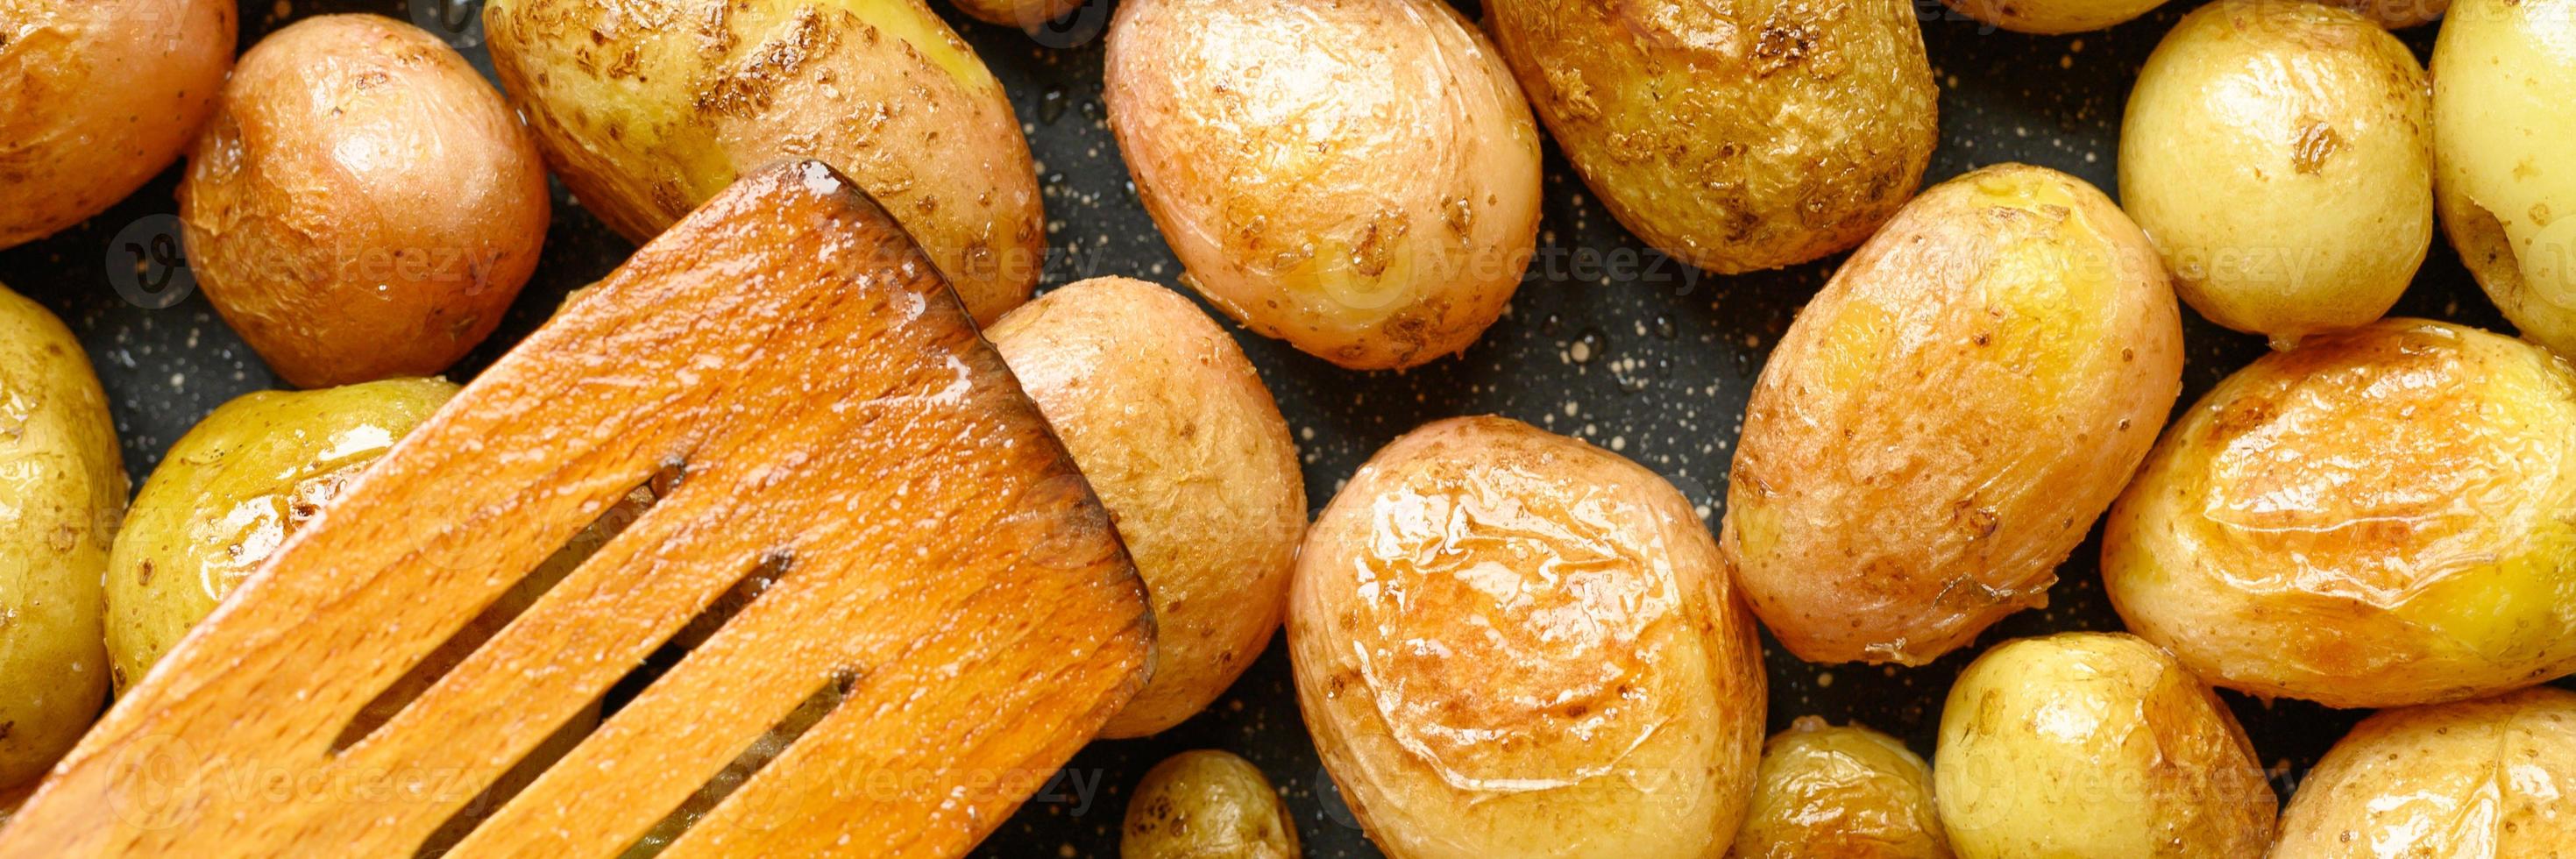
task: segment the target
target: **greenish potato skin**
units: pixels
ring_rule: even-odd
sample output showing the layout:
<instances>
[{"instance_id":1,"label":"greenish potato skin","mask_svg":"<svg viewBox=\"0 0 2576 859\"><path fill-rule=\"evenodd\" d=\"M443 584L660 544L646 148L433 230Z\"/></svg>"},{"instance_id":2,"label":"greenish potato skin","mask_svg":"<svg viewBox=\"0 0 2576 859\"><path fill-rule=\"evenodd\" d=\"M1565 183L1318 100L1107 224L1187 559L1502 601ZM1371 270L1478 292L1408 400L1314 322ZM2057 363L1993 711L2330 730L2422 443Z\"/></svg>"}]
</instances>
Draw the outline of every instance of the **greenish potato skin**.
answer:
<instances>
[{"instance_id":1,"label":"greenish potato skin","mask_svg":"<svg viewBox=\"0 0 2576 859\"><path fill-rule=\"evenodd\" d=\"M1896 1L1748 0L1723 7L1697 3L1605 3L1586 0L1496 0L1485 7L1494 39L1545 124L1592 191L1624 226L1658 249L1714 273L1734 273L1793 265L1854 247L1912 196L1938 137L1934 84L1913 5Z\"/></svg>"},{"instance_id":2,"label":"greenish potato skin","mask_svg":"<svg viewBox=\"0 0 2576 859\"><path fill-rule=\"evenodd\" d=\"M1952 8L1978 21L2006 30L2027 34L2052 35L2100 30L2134 19L2162 5L2165 0L1943 0Z\"/></svg>"},{"instance_id":3,"label":"greenish potato skin","mask_svg":"<svg viewBox=\"0 0 2576 859\"><path fill-rule=\"evenodd\" d=\"M287 538L310 521L367 467L453 395L457 386L439 379L402 378L310 391L263 391L243 395L217 408L171 446L137 496L106 566L106 643L118 692L142 680L153 664L271 555Z\"/></svg>"},{"instance_id":4,"label":"greenish potato skin","mask_svg":"<svg viewBox=\"0 0 2576 859\"><path fill-rule=\"evenodd\" d=\"M2576 672L2576 368L2527 342L2443 322L2390 318L2360 329L2313 336L2293 350L2266 355L2223 381L2177 420L2109 516L2103 544L2103 588L2130 630L2164 647L2214 684L2261 695L2302 698L2337 707L2388 707L2476 697Z\"/></svg>"},{"instance_id":5,"label":"greenish potato skin","mask_svg":"<svg viewBox=\"0 0 2576 859\"><path fill-rule=\"evenodd\" d=\"M1120 844L1120 859L1294 859L1302 854L1292 815L1260 770L1238 756L1221 751L1197 750L1176 754L1153 767L1136 786L1127 805Z\"/></svg>"},{"instance_id":6,"label":"greenish potato skin","mask_svg":"<svg viewBox=\"0 0 2576 859\"><path fill-rule=\"evenodd\" d=\"M2446 234L2482 287L2526 338L2576 359L2576 168L2576 51L2567 33L2576 16L2576 0L2462 0L2441 28L2432 58L2437 205Z\"/></svg>"},{"instance_id":7,"label":"greenish potato skin","mask_svg":"<svg viewBox=\"0 0 2576 859\"><path fill-rule=\"evenodd\" d=\"M129 487L104 395L82 348L67 328L42 306L0 286L0 513L0 619L0 791L34 780L76 741L97 715L108 684L108 656L101 642L100 581Z\"/></svg>"},{"instance_id":8,"label":"greenish potato skin","mask_svg":"<svg viewBox=\"0 0 2576 859\"><path fill-rule=\"evenodd\" d=\"M1850 258L1789 326L1751 393L1731 471L1719 545L1752 607L1787 650L1811 662L1925 663L1972 640L1978 632L2009 613L2045 604L2055 573L2146 455L2180 391L2182 337L2174 294L2148 240L2108 198L2082 180L2043 168L2006 164L1980 170L1925 191Z\"/></svg>"},{"instance_id":9,"label":"greenish potato skin","mask_svg":"<svg viewBox=\"0 0 2576 859\"><path fill-rule=\"evenodd\" d=\"M2065 633L2002 643L1982 655L1958 676L1944 704L1934 766L1937 806L1952 847L1962 859L2061 857L2260 857L2273 834L2277 801L2242 729L2216 695L2168 654L2139 638L2119 633Z\"/></svg>"},{"instance_id":10,"label":"greenish potato skin","mask_svg":"<svg viewBox=\"0 0 2576 859\"><path fill-rule=\"evenodd\" d=\"M550 166L589 211L632 240L648 240L745 172L790 156L819 158L853 179L919 241L979 324L988 324L1031 295L1044 259L1044 223L1033 160L1004 90L969 47L919 0L499 0L486 4L484 16L495 71L534 129Z\"/></svg>"},{"instance_id":11,"label":"greenish potato skin","mask_svg":"<svg viewBox=\"0 0 2576 859\"><path fill-rule=\"evenodd\" d=\"M2281 859L2409 859L2413 857L2531 857L2576 855L2576 811L2568 803L2576 793L2576 693L2545 686L2491 698L2383 711L2365 719L2331 749L2303 781L2284 812L2272 855Z\"/></svg>"},{"instance_id":12,"label":"greenish potato skin","mask_svg":"<svg viewBox=\"0 0 2576 859\"><path fill-rule=\"evenodd\" d=\"M1838 859L1949 859L1952 855L1936 813L1932 772L1923 760L1892 737L1858 725L1835 728L1816 716L1803 716L1765 743L1751 806L1732 846L1732 859L1804 859L1811 856Z\"/></svg>"},{"instance_id":13,"label":"greenish potato skin","mask_svg":"<svg viewBox=\"0 0 2576 859\"><path fill-rule=\"evenodd\" d=\"M2310 332L2364 325L2386 313L2411 282L2431 242L2433 226L2430 83L2410 51L2386 30L2354 13L2318 4L2259 0L2222 0L2189 13L2160 43L2138 76L2123 122L2118 164L2122 205L2156 244L2184 301L2215 323L2288 343Z\"/></svg>"}]
</instances>

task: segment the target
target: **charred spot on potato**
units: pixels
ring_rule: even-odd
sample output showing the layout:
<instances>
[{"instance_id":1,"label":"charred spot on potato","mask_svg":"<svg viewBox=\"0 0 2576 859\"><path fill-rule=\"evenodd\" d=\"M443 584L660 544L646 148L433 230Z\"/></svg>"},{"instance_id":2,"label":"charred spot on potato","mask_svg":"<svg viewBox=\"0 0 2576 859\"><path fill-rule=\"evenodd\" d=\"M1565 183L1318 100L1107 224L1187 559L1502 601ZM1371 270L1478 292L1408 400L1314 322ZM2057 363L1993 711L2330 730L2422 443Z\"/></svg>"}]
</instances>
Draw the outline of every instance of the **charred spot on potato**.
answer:
<instances>
[{"instance_id":1,"label":"charred spot on potato","mask_svg":"<svg viewBox=\"0 0 2576 859\"><path fill-rule=\"evenodd\" d=\"M2310 120L2302 124L2293 142L2292 157L2294 169L2302 175L2316 175L2321 173L2327 161L2334 155L2346 149L2348 145L2339 132L2330 125L2319 121Z\"/></svg>"}]
</instances>

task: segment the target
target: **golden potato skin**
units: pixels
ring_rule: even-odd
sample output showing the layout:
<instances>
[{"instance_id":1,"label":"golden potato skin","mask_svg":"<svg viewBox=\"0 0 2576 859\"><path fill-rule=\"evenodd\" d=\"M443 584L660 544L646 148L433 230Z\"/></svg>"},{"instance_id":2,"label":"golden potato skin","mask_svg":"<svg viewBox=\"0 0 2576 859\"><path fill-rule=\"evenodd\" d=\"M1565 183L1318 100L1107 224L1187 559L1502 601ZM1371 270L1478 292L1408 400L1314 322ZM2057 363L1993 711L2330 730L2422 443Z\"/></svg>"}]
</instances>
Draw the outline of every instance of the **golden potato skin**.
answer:
<instances>
[{"instance_id":1,"label":"golden potato skin","mask_svg":"<svg viewBox=\"0 0 2576 859\"><path fill-rule=\"evenodd\" d=\"M368 466L452 396L458 387L440 379L402 378L313 391L261 391L235 398L211 412L171 446L137 496L106 565L106 644L117 691L142 680L151 666L294 533L311 520Z\"/></svg>"},{"instance_id":2,"label":"golden potato skin","mask_svg":"<svg viewBox=\"0 0 2576 859\"><path fill-rule=\"evenodd\" d=\"M1947 859L1951 853L1934 804L1932 772L1926 763L1895 739L1861 726L1832 727L1819 717L1803 716L1765 743L1751 805L1729 855L1734 859Z\"/></svg>"},{"instance_id":3,"label":"golden potato skin","mask_svg":"<svg viewBox=\"0 0 2576 859\"><path fill-rule=\"evenodd\" d=\"M2164 0L1943 0L1949 7L1978 21L2006 30L2029 34L2050 35L2100 30L2134 19L2163 4Z\"/></svg>"},{"instance_id":4,"label":"golden potato skin","mask_svg":"<svg viewBox=\"0 0 2576 859\"><path fill-rule=\"evenodd\" d=\"M1711 272L1733 273L1793 265L1851 248L1867 237L1915 192L1937 138L1936 91L1913 5L1895 1L1749 0L1724 6L1693 3L1606 3L1587 0L1494 0L1485 6L1494 39L1570 163L1618 221L1655 248Z\"/></svg>"},{"instance_id":5,"label":"golden potato skin","mask_svg":"<svg viewBox=\"0 0 2576 859\"><path fill-rule=\"evenodd\" d=\"M2352 11L2389 30L2409 28L2439 20L2449 8L2451 0L2317 0L2328 5ZM2301 2L2301 0L2283 0L2283 2Z\"/></svg>"},{"instance_id":6,"label":"golden potato skin","mask_svg":"<svg viewBox=\"0 0 2576 859\"><path fill-rule=\"evenodd\" d=\"M1532 257L1539 215L1540 145L1536 126L1511 75L1482 35L1439 0L1136 0L1121 4L1109 33L1103 98L1139 197L1188 272L1183 281L1247 327L1350 369L1391 369L1418 365L1465 349L1499 316Z\"/></svg>"},{"instance_id":7,"label":"golden potato skin","mask_svg":"<svg viewBox=\"0 0 2576 859\"><path fill-rule=\"evenodd\" d=\"M1928 189L1849 259L1799 316L1775 348L1751 395L1732 469L1720 545L1755 611L1785 647L1807 661L1923 663L1961 645L2006 613L2044 604L2058 564L2072 551L2144 457L2179 391L2182 356L2178 311L2161 265L2140 231L2099 192L2076 178L2041 168L2001 164Z\"/></svg>"},{"instance_id":8,"label":"golden potato skin","mask_svg":"<svg viewBox=\"0 0 2576 859\"><path fill-rule=\"evenodd\" d=\"M2016 857L2259 857L2273 834L2277 803L2248 739L2222 701L2179 663L2151 644L2127 634L2063 633L2007 642L1988 650L1959 675L1944 704L1935 761L1936 803L1952 847L1962 859Z\"/></svg>"},{"instance_id":9,"label":"golden potato skin","mask_svg":"<svg viewBox=\"0 0 2576 859\"><path fill-rule=\"evenodd\" d=\"M1324 764L1374 843L1393 859L1505 859L1528 856L1713 857L1728 847L1749 800L1763 733L1765 681L1752 621L1735 600L1705 526L1685 499L1660 477L1614 454L1504 418L1480 417L1437 421L1396 439L1364 464L1318 518L1301 550L1287 623L1300 707Z\"/></svg>"},{"instance_id":10,"label":"golden potato skin","mask_svg":"<svg viewBox=\"0 0 2576 859\"><path fill-rule=\"evenodd\" d=\"M236 35L235 0L0 0L0 249L41 238L93 216L128 195L178 158L213 108L215 97L233 60Z\"/></svg>"},{"instance_id":11,"label":"golden potato skin","mask_svg":"<svg viewBox=\"0 0 2576 859\"><path fill-rule=\"evenodd\" d=\"M2338 707L2384 707L2468 698L2576 672L2576 404L2576 369L2531 344L2449 323L2391 318L2355 331L2318 335L2291 351L2267 355L2222 382L2175 423L2116 506L2106 527L2102 568L2105 591L2132 631L2167 648L2210 682L2261 695L2303 698Z\"/></svg>"},{"instance_id":12,"label":"golden potato skin","mask_svg":"<svg viewBox=\"0 0 2576 859\"><path fill-rule=\"evenodd\" d=\"M2436 198L2445 232L2479 283L2524 337L2576 358L2576 171L2564 167L2576 158L2576 56L2567 39L2569 21L2576 21L2576 0L2462 0L2441 29L2433 55Z\"/></svg>"},{"instance_id":13,"label":"golden potato skin","mask_svg":"<svg viewBox=\"0 0 2576 859\"><path fill-rule=\"evenodd\" d=\"M485 4L484 21L496 72L535 130L549 164L587 209L638 243L657 234L743 173L785 158L816 157L850 177L900 221L942 271L979 324L988 324L1030 297L1042 266L1046 232L1033 160L1003 89L970 48L919 0L499 0Z\"/></svg>"},{"instance_id":14,"label":"golden potato skin","mask_svg":"<svg viewBox=\"0 0 2576 859\"><path fill-rule=\"evenodd\" d=\"M2269 335L2285 345L2310 332L2357 326L2378 319L2408 288L2429 247L2433 228L2430 85L2410 50L2378 25L2341 8L2278 0L2221 0L2190 13L2164 38L2139 74L2122 127L2118 165L2122 205L2156 244L2183 299L2211 321L2236 330Z\"/></svg>"},{"instance_id":15,"label":"golden potato skin","mask_svg":"<svg viewBox=\"0 0 2576 859\"><path fill-rule=\"evenodd\" d=\"M1214 701L1259 655L1280 623L1307 508L1297 449L1268 389L1229 335L1188 300L1162 286L1112 276L1067 285L1009 313L985 333L1053 427L1107 509L1147 586L1157 633L1155 671L1146 685L1100 732L1111 738L1150 735L1178 724Z\"/></svg>"},{"instance_id":16,"label":"golden potato skin","mask_svg":"<svg viewBox=\"0 0 2576 859\"><path fill-rule=\"evenodd\" d=\"M2535 857L2576 855L2576 694L2546 686L2485 699L2389 710L2366 718L2328 752L2300 785L2284 813L2272 855L2281 859L2456 857Z\"/></svg>"},{"instance_id":17,"label":"golden potato skin","mask_svg":"<svg viewBox=\"0 0 2576 859\"><path fill-rule=\"evenodd\" d=\"M1133 791L1125 812L1120 849L1121 859L1295 859L1302 855L1292 815L1260 770L1241 758L1223 751L1195 750L1171 756L1148 771Z\"/></svg>"},{"instance_id":18,"label":"golden potato skin","mask_svg":"<svg viewBox=\"0 0 2576 859\"><path fill-rule=\"evenodd\" d=\"M79 342L51 313L39 305L0 286L0 510L10 511L0 526L0 640L0 790L33 781L75 742L98 714L108 682L107 658L100 639L99 585L117 522L124 510L128 484L104 395Z\"/></svg>"},{"instance_id":19,"label":"golden potato skin","mask_svg":"<svg viewBox=\"0 0 2576 859\"><path fill-rule=\"evenodd\" d=\"M545 172L531 136L510 108L453 49L412 25L372 15L329 15L299 21L267 37L244 55L195 149L177 194L189 264L214 307L282 378L300 387L320 387L442 371L491 332L533 270L550 216Z\"/></svg>"}]
</instances>

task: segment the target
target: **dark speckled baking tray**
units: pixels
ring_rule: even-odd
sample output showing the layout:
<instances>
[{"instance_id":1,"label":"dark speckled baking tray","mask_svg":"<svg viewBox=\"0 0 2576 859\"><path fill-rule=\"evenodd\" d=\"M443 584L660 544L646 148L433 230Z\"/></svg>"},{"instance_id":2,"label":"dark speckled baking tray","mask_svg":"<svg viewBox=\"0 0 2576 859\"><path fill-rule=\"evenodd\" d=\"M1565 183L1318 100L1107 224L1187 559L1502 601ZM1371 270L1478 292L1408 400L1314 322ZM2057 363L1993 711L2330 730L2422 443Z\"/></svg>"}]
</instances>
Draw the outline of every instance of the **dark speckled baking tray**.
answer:
<instances>
[{"instance_id":1,"label":"dark speckled baking tray","mask_svg":"<svg viewBox=\"0 0 2576 859\"><path fill-rule=\"evenodd\" d=\"M1715 523L1745 396L1776 338L1840 259L1749 276L1703 276L1642 247L1608 217L1550 147L1542 241L1548 249L1504 317L1465 355L1402 374L1354 374L1236 329L1298 435L1311 502L1319 509L1368 454L1407 429L1434 418L1479 413L1504 414L1617 451L1671 478ZM154 237L172 234L174 169L109 212L46 241L0 252L0 280L56 310L79 334L109 391L128 467L139 484L169 442L226 398L279 384L197 295L169 303L154 256ZM2117 127L2130 83L2153 44L2190 5L2188 0L2107 32L2044 38L1996 32L1919 0L1940 87L1942 140L1925 183L2008 159L2063 169L2114 192ZM1103 117L1099 95L1106 0L1037 35L975 23L940 6L1007 86L1040 164L1051 244L1046 286L1112 273L1172 284L1179 269L1136 200ZM1299 719L1284 648L1276 646L1210 711L1154 739L1093 743L980 849L985 856L1114 856L1126 794L1147 767L1177 750L1218 747L1249 757L1285 792L1310 856L1376 856L1333 792ZM2096 544L2087 542L2064 567L2050 608L2010 617L1970 647L1923 669L1812 666L1769 648L1770 728L1806 714L1873 725L1931 755L1941 697L1965 660L1993 640L2057 630L2120 628L2098 585ZM567 291L607 273L632 249L559 192L544 261L498 334L450 375L469 377L545 317ZM2360 714L2288 701L2269 703L2227 695L2284 792ZM366 10L409 19L447 35L489 73L477 28L443 27L437 0L253 3L243 9L243 46L298 15ZM2501 319L2440 239L2398 312L2504 329ZM2220 330L2187 312L2186 404L2265 348L2258 339ZM2431 26L2402 34L2420 55L2431 47Z\"/></svg>"}]
</instances>

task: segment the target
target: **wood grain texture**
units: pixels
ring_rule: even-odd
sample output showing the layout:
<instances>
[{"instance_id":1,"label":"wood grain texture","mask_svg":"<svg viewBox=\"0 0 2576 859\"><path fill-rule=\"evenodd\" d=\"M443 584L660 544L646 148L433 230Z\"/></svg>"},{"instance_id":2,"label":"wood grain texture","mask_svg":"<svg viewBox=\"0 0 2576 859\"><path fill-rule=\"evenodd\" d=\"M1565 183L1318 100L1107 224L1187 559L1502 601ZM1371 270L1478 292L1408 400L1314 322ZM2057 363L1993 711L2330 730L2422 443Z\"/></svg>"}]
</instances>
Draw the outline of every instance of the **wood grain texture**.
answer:
<instances>
[{"instance_id":1,"label":"wood grain texture","mask_svg":"<svg viewBox=\"0 0 2576 859\"><path fill-rule=\"evenodd\" d=\"M822 685L849 678L845 701L672 845L670 855L958 855L989 831L1142 685L1153 638L1140 583L1088 486L930 264L886 214L820 163L783 164L745 178L657 239L499 362L396 448L198 628L64 760L0 839L0 858L107 855L405 855L467 801L754 568L783 563L778 581L474 832L451 856L615 856ZM645 514L403 712L339 753L330 746L355 713L624 493L674 462L686 476Z\"/></svg>"}]
</instances>

